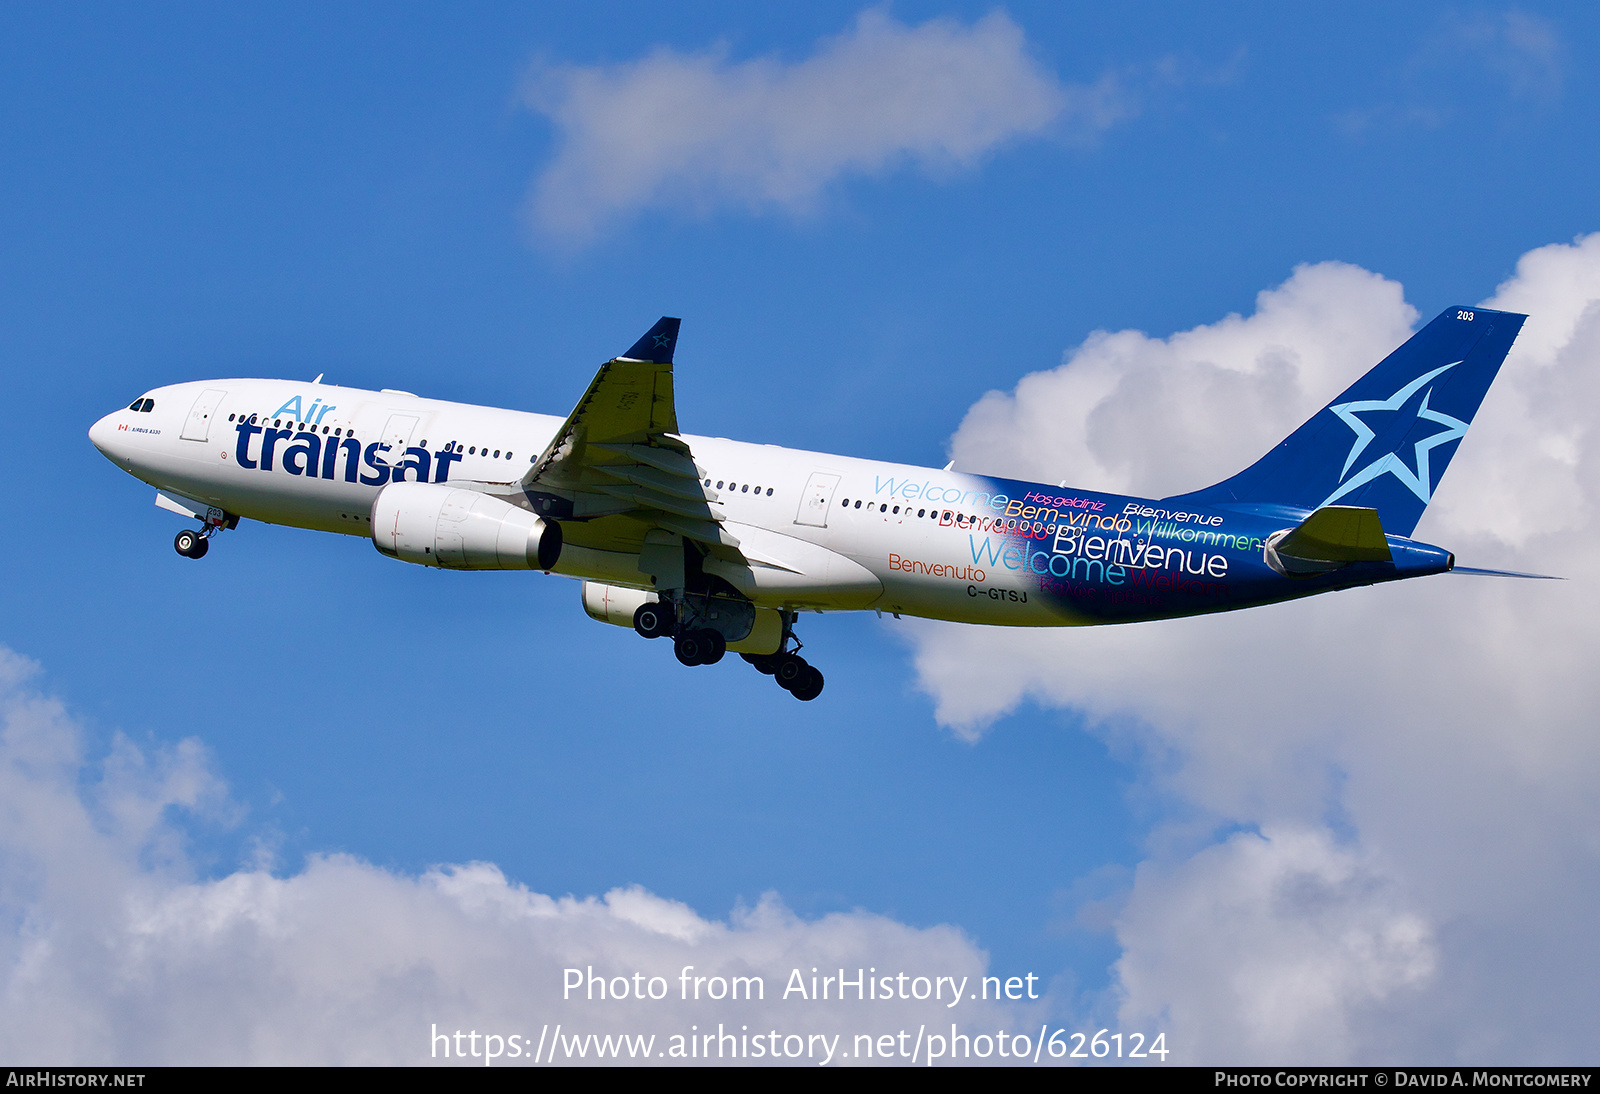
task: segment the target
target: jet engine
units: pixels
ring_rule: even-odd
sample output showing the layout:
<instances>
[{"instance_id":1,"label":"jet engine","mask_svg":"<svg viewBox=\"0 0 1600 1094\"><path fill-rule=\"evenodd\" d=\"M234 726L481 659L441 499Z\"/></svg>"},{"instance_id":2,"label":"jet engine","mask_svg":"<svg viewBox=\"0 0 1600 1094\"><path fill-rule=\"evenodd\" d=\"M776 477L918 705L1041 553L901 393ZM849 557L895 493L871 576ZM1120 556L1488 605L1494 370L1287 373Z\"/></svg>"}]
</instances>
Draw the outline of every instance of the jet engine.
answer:
<instances>
[{"instance_id":1,"label":"jet engine","mask_svg":"<svg viewBox=\"0 0 1600 1094\"><path fill-rule=\"evenodd\" d=\"M561 525L484 494L440 484L402 482L386 486L375 500L371 516L372 539L379 552L411 563L457 569L552 569L563 547Z\"/></svg>"}]
</instances>

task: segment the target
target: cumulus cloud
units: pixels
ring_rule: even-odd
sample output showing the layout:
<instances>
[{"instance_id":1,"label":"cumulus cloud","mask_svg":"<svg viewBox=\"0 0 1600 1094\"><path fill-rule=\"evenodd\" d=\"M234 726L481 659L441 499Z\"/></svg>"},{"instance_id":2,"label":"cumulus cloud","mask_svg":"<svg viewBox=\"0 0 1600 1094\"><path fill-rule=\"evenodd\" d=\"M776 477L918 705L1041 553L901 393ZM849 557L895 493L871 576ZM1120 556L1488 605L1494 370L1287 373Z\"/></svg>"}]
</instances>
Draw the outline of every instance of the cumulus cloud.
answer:
<instances>
[{"instance_id":1,"label":"cumulus cloud","mask_svg":"<svg viewBox=\"0 0 1600 1094\"><path fill-rule=\"evenodd\" d=\"M732 61L725 46L692 55L661 47L638 61L602 66L542 66L530 75L525 92L526 105L549 118L557 130L558 153L535 183L531 207L536 226L556 238L581 242L612 218L653 205L701 211L720 206L800 212L812 207L827 184L845 175L876 175L910 162L935 172L971 166L998 146L1060 126L1093 133L1118 122L1134 109L1114 74L1090 86L1066 86L1030 55L1022 30L1002 12L991 13L969 26L947 18L907 27L879 8L863 12L850 30L819 43L810 57L790 63L773 57Z\"/></svg>"},{"instance_id":2,"label":"cumulus cloud","mask_svg":"<svg viewBox=\"0 0 1600 1094\"><path fill-rule=\"evenodd\" d=\"M1243 1064L1286 1059L1307 1065L1347 1060L1354 1047L1349 1003L1387 1000L1427 981L1434 969L1435 951L1428 923L1395 900L1391 880L1316 829L1292 829L1239 834L1178 864L1142 864L1131 899L1119 918L1119 937L1126 950L1115 971L1128 1001L1122 1015L1135 1028L1152 1028L1164 1020L1183 1032L1185 1045L1202 1046L1206 1062Z\"/></svg>"},{"instance_id":3,"label":"cumulus cloud","mask_svg":"<svg viewBox=\"0 0 1600 1094\"><path fill-rule=\"evenodd\" d=\"M598 897L549 897L512 882L489 863L442 866L411 877L341 855L318 856L289 876L249 868L208 880L195 876L174 811L227 822L232 816L224 789L195 740L152 753L119 739L103 761L87 763L81 732L61 706L29 684L36 666L0 647L0 956L0 1053L9 1059L58 1064L357 1064L433 1062L433 1029L479 1033L459 1043L479 1065L494 1033L505 1064L561 1025L566 1047L581 1038L591 1063L598 1053L588 1035L652 1035L655 1060L691 1028L780 1033L779 1050L817 1064L824 1049L810 1034L843 1035L833 1048L849 1060L855 1033L885 1034L925 1024L1023 1028L1032 1016L983 1002L839 1001L836 985L827 1002L783 998L792 969L802 970L808 994L812 968L952 976L976 990L987 959L960 930L946 926L918 929L862 912L800 921L773 895L721 922L634 886ZM590 969L602 977L661 976L624 985L664 999L588 1000L587 986L563 1002L566 968ZM717 1001L739 977L762 976L764 1000ZM680 999L683 967L704 980L699 1001Z\"/></svg>"},{"instance_id":4,"label":"cumulus cloud","mask_svg":"<svg viewBox=\"0 0 1600 1094\"><path fill-rule=\"evenodd\" d=\"M1593 408L1600 404L1600 235L1530 252L1487 304L1532 316L1416 533L1472 564L1568 574L1565 584L1443 576L1215 617L1040 633L925 624L912 629L918 673L945 723L972 737L1022 701L1084 712L1102 735L1144 758L1151 785L1184 821L1155 833L1118 930L1125 1014L1171 1013L1174 1033L1203 1059L1298 1059L1310 1024L1325 1024L1340 1059L1379 1059L1398 1044L1410 1059L1571 1061L1589 1037L1579 1016L1595 1012L1600 951L1580 910L1600 897L1600 813L1592 788L1600 779L1600 681L1590 667L1600 639L1600 594L1592 575L1600 474ZM1159 496L1195 489L1244 467L1400 342L1417 318L1394 283L1347 265L1302 266L1285 284L1260 295L1255 312L1159 339L1136 332L1096 333L1052 369L979 401L951 443L961 466ZM1350 870L1370 882L1311 885L1304 908L1273 906L1270 894L1285 870L1333 879ZM1202 1014L1195 987L1228 966L1248 971L1249 991L1220 991ZM1271 837L1208 846L1205 831L1253 825ZM1185 963L1173 956L1197 941L1186 923L1201 916L1212 946ZM1261 999L1288 1000L1271 1022L1261 1018Z\"/></svg>"},{"instance_id":5,"label":"cumulus cloud","mask_svg":"<svg viewBox=\"0 0 1600 1094\"><path fill-rule=\"evenodd\" d=\"M968 413L950 446L959 467L1053 483L1064 478L1103 489L1170 494L1203 486L1245 466L1280 437L1279 422L1306 418L1346 381L1368 368L1408 335L1418 315L1404 302L1400 285L1346 264L1302 266L1285 285L1258 294L1256 312L1248 320L1237 315L1161 340L1136 331L1096 332L1058 368L1024 377L1012 393L989 392ZM1187 444L1152 442L1152 437L1182 436Z\"/></svg>"}]
</instances>

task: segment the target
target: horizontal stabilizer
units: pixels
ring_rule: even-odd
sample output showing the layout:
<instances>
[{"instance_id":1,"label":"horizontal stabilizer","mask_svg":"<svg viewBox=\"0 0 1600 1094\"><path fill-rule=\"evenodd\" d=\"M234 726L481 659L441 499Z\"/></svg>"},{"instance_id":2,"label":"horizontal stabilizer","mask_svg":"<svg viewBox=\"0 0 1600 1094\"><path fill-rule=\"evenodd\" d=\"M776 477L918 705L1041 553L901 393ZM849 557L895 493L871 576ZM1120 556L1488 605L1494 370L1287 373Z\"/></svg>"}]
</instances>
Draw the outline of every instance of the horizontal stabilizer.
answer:
<instances>
[{"instance_id":1,"label":"horizontal stabilizer","mask_svg":"<svg viewBox=\"0 0 1600 1094\"><path fill-rule=\"evenodd\" d=\"M1273 545L1280 555L1322 562L1345 563L1367 561L1392 561L1392 555L1376 509L1348 506L1326 506L1318 510Z\"/></svg>"},{"instance_id":2,"label":"horizontal stabilizer","mask_svg":"<svg viewBox=\"0 0 1600 1094\"><path fill-rule=\"evenodd\" d=\"M1455 566L1448 572L1473 576L1489 576L1544 580L1566 580L1566 578L1554 575L1547 575L1518 572Z\"/></svg>"}]
</instances>

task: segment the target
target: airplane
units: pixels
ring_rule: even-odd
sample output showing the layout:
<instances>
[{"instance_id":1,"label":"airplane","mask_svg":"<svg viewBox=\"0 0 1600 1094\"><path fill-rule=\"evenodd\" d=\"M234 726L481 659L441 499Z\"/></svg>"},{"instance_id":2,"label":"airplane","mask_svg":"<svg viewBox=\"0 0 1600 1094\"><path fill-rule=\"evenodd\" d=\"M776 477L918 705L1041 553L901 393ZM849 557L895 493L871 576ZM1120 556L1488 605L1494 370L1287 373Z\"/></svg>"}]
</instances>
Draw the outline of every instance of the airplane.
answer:
<instances>
[{"instance_id":1,"label":"airplane","mask_svg":"<svg viewBox=\"0 0 1600 1094\"><path fill-rule=\"evenodd\" d=\"M175 537L178 554L199 560L215 534L246 519L371 538L378 552L405 562L440 568L537 570L579 579L586 613L649 638L668 638L684 666L710 665L732 650L803 702L821 695L825 678L802 655L796 629L803 612L869 611L988 625L1063 626L1120 623L1240 609L1359 586L1449 572L1543 577L1457 567L1450 551L1409 538L1525 320L1519 313L1451 306L1250 467L1204 490L1153 499L683 434L675 411L672 364L681 320L664 316L624 354L604 364L566 418L424 398L408 392L269 379L202 380L155 388L93 424L88 437L117 466L156 488L156 505L200 523Z\"/></svg>"}]
</instances>

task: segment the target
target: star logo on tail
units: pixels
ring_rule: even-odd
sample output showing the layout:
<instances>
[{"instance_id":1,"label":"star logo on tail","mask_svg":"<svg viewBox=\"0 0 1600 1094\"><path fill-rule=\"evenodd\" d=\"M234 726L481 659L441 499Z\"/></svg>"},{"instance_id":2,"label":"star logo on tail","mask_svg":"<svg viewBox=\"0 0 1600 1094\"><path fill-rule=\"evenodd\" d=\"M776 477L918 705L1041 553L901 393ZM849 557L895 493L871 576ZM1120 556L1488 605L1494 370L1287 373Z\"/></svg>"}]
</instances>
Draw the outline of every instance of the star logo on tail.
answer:
<instances>
[{"instance_id":1,"label":"star logo on tail","mask_svg":"<svg viewBox=\"0 0 1600 1094\"><path fill-rule=\"evenodd\" d=\"M1431 499L1432 479L1428 456L1433 448L1464 436L1468 423L1429 408L1431 388L1424 394L1413 419L1437 423L1444 428L1416 442L1414 446L1415 468L1408 467L1397 452L1389 452L1363 467L1351 477L1345 478L1377 433L1357 415L1382 412L1399 413L1414 395L1441 375L1462 362L1456 361L1418 377L1384 400L1358 400L1329 407L1355 433L1355 439L1340 475L1340 485L1321 505L1329 505L1385 474L1393 475L1426 505Z\"/></svg>"}]
</instances>

